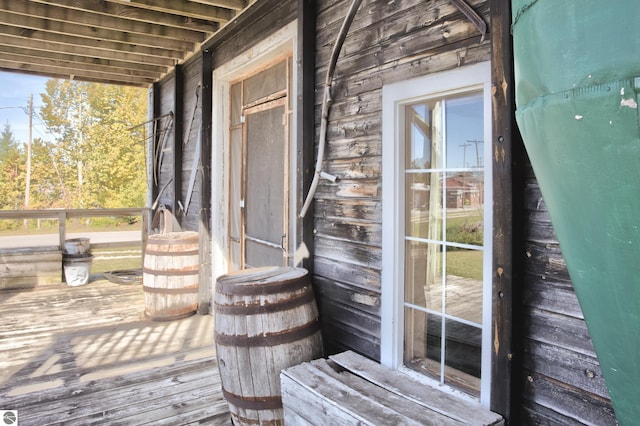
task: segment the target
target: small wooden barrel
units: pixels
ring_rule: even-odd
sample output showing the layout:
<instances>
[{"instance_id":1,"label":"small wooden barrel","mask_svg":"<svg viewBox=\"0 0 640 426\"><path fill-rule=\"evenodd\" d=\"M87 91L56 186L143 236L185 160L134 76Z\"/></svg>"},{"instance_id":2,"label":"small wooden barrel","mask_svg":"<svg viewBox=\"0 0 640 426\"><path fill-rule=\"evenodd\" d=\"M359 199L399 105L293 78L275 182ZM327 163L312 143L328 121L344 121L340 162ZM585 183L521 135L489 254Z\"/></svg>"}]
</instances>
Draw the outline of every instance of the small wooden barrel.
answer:
<instances>
[{"instance_id":1,"label":"small wooden barrel","mask_svg":"<svg viewBox=\"0 0 640 426\"><path fill-rule=\"evenodd\" d=\"M308 361L322 357L322 341L318 319L318 312L308 271L302 268L282 267L268 267L240 271L220 277L217 281L214 307L215 340L218 363L224 396L227 401L235 425L284 425L284 420L279 377L281 370Z\"/></svg>"},{"instance_id":2,"label":"small wooden barrel","mask_svg":"<svg viewBox=\"0 0 640 426\"><path fill-rule=\"evenodd\" d=\"M198 296L199 252L199 238L197 232L177 232L173 233L149 235L144 253L143 272L143 287L145 302L145 315L152 320L172 320L186 317L192 315L197 310Z\"/></svg>"}]
</instances>

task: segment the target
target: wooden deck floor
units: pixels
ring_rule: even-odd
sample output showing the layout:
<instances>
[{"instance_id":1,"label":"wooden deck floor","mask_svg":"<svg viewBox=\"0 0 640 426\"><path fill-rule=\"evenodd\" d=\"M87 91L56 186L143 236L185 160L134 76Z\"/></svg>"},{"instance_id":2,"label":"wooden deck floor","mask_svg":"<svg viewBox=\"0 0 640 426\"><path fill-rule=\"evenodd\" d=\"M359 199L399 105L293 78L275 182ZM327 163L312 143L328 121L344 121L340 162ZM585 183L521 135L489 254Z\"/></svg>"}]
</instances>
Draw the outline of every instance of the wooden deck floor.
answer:
<instances>
[{"instance_id":1,"label":"wooden deck floor","mask_svg":"<svg viewBox=\"0 0 640 426\"><path fill-rule=\"evenodd\" d=\"M47 285L28 290L0 291L0 410L18 410L19 425L83 425L98 424L121 425L185 425L190 424L231 425L228 408L222 394L215 356L212 315L197 315L177 321L153 322L145 319L143 293L140 285L115 284L105 280L98 280L81 287L70 287L64 284Z\"/></svg>"}]
</instances>

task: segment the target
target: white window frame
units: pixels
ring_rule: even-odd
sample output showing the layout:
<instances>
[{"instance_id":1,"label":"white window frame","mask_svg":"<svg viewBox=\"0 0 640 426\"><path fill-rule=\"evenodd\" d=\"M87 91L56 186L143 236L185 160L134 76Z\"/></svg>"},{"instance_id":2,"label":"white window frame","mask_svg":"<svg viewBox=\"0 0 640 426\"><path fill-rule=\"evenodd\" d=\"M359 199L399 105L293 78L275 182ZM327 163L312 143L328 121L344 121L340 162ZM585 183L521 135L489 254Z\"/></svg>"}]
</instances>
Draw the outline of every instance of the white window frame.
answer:
<instances>
[{"instance_id":1,"label":"white window frame","mask_svg":"<svg viewBox=\"0 0 640 426\"><path fill-rule=\"evenodd\" d=\"M488 409L490 403L491 357L492 259L492 225L493 209L491 145L491 72L489 61L386 85L382 88L383 122L382 191L383 195L382 214L382 250L381 349L380 358L383 365L429 381L426 377L403 366L404 322L404 275L405 271L404 246L404 211L405 205L404 146L400 146L400 108L410 103L439 96L445 96L479 89L483 90L484 118L484 140L488 142L483 144L485 186L484 226L483 295L481 377L480 404ZM466 398L467 395L443 384L441 388ZM434 385L442 385L437 381L433 380Z\"/></svg>"}]
</instances>

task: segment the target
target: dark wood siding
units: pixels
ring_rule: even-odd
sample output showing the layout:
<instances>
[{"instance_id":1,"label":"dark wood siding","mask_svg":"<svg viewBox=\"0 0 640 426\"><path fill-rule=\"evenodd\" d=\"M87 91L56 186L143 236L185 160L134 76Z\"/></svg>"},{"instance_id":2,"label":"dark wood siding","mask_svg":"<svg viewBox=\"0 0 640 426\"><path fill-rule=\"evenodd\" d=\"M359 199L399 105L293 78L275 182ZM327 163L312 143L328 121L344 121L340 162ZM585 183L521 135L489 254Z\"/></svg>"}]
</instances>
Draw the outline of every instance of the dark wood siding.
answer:
<instances>
[{"instance_id":1,"label":"dark wood siding","mask_svg":"<svg viewBox=\"0 0 640 426\"><path fill-rule=\"evenodd\" d=\"M330 110L324 171L339 177L337 182L321 181L316 194L314 209L314 273L327 353L333 353L349 348L378 361L380 353L381 239L381 218L382 85L490 59L490 45L488 41L480 42L480 34L470 21L448 0L424 1L412 0L399 2L377 1L364 2L357 14L346 39L336 67L332 106ZM350 2L344 1L319 1L317 5L316 80L316 125L319 126L323 87L331 51ZM476 10L488 16L488 2L482 0L469 1ZM320 131L316 130L316 143Z\"/></svg>"},{"instance_id":2,"label":"dark wood siding","mask_svg":"<svg viewBox=\"0 0 640 426\"><path fill-rule=\"evenodd\" d=\"M179 136L179 140L182 145L181 195L179 198L184 208L187 208L187 199L189 187L192 179L192 171L195 166L197 171L200 155L198 144L202 120L202 102L201 85L202 55L195 55L183 68L183 94L184 98L183 107L183 134ZM201 200L202 174L200 169L196 172L187 212L181 210L181 225L184 230L198 231Z\"/></svg>"},{"instance_id":3,"label":"dark wood siding","mask_svg":"<svg viewBox=\"0 0 640 426\"><path fill-rule=\"evenodd\" d=\"M363 2L346 40L336 68L332 107L330 111L325 158L325 171L340 177L335 183L321 179L313 206L313 272L327 355L350 349L378 361L380 352L380 331L382 200L382 86L386 84L489 60L491 56L491 40L481 41L477 29L447 0L411 0L399 1L372 0ZM516 323L520 325L513 337L518 368L515 388L521 397L522 424L615 424L615 418L594 350L555 235L533 172L527 166L523 180L513 181L514 192L521 191L524 204L513 205L518 219L514 250L516 294L521 295L513 307ZM296 1L262 0L209 42L214 67L224 63L296 18ZM323 87L331 49L350 3L346 0L317 0L316 5L315 140L317 148ZM170 205L174 198L185 200L202 115L200 107L192 124L196 85L201 81L202 57L198 55L183 65L183 134L192 126L191 134L182 154L181 186L182 196L174 197L170 184L160 198L160 203ZM175 78L171 73L158 84L160 115L174 109ZM202 200L200 174L183 225L188 229L198 229L197 214ZM166 186L173 160L171 152L166 152L158 188ZM489 21L489 0L468 0L469 4ZM167 146L173 146L173 132L167 141Z\"/></svg>"},{"instance_id":4,"label":"dark wood siding","mask_svg":"<svg viewBox=\"0 0 640 426\"><path fill-rule=\"evenodd\" d=\"M481 42L476 28L447 0L394 2L364 1L349 32L336 68L332 107L329 118L324 170L339 177L337 183L321 180L314 204L314 275L325 340L325 349L330 354L350 349L377 360L380 352L381 186L382 117L381 88L385 84L490 59L489 41ZM615 424L615 419L598 363L549 218L532 171L528 166L524 180L514 181L514 191L522 191L525 205L517 210L519 229L514 234L518 239L514 244L518 292L522 297L516 300L513 312L521 326L513 337L518 357L515 391L521 393L522 424ZM348 1L319 1L317 5L316 106L316 144L319 139L320 112L326 69L333 43L349 5ZM488 2L478 0L468 2L488 20Z\"/></svg>"},{"instance_id":5,"label":"dark wood siding","mask_svg":"<svg viewBox=\"0 0 640 426\"><path fill-rule=\"evenodd\" d=\"M213 53L213 65L215 69L238 55L254 46L289 23L296 19L296 0L261 0L215 36L208 44Z\"/></svg>"},{"instance_id":6,"label":"dark wood siding","mask_svg":"<svg viewBox=\"0 0 640 426\"><path fill-rule=\"evenodd\" d=\"M172 184L172 180L174 165L174 142L175 138L173 120L172 118L169 131L164 142L164 152L161 156L161 163L158 167L158 180L157 184L159 196L158 206L163 205L170 208L173 212L174 189ZM174 112L175 78L173 73L159 83L159 92L160 98L158 116ZM157 121L156 127L156 131L160 133L158 143L163 143L162 139L166 131L166 124L170 122L166 120Z\"/></svg>"},{"instance_id":7,"label":"dark wood siding","mask_svg":"<svg viewBox=\"0 0 640 426\"><path fill-rule=\"evenodd\" d=\"M526 225L524 255L522 311L524 328L522 338L523 421L528 424L582 424L615 425L616 421L605 384L571 280L533 171L528 167L523 187L525 205L523 213Z\"/></svg>"}]
</instances>

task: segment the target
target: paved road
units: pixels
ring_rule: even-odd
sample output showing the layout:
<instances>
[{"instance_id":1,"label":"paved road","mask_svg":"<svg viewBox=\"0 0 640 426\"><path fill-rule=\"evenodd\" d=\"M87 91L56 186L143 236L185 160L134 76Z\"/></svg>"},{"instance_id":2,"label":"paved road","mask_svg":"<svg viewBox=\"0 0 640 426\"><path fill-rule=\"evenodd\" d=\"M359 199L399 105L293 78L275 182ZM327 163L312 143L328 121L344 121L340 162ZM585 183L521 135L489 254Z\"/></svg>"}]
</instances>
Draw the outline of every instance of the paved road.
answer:
<instances>
[{"instance_id":1,"label":"paved road","mask_svg":"<svg viewBox=\"0 0 640 426\"><path fill-rule=\"evenodd\" d=\"M54 246L58 246L59 242L59 238L58 234L39 234L35 235L25 235L0 237L0 249L15 248ZM92 244L103 243L141 241L141 231L116 231L114 232L99 232L77 233L67 233L67 239L76 238L89 238Z\"/></svg>"}]
</instances>

